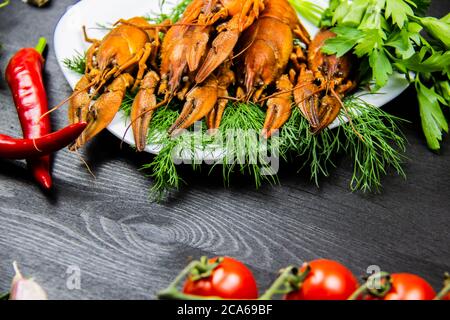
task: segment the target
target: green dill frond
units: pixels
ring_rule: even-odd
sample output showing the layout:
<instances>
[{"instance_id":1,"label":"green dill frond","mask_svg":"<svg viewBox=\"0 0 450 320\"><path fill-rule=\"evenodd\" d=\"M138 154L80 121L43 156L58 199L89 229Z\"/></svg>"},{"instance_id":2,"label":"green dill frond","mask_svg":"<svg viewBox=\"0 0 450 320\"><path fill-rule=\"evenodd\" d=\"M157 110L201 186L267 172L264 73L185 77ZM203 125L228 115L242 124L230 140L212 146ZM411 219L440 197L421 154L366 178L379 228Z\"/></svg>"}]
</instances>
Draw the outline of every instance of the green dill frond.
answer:
<instances>
[{"instance_id":1,"label":"green dill frond","mask_svg":"<svg viewBox=\"0 0 450 320\"><path fill-rule=\"evenodd\" d=\"M225 130L230 129L241 129L245 130L249 129L256 130L261 130L262 128L265 117L264 113L260 106L250 102L246 103L229 103L224 113L222 122L220 128Z\"/></svg>"},{"instance_id":2,"label":"green dill frond","mask_svg":"<svg viewBox=\"0 0 450 320\"><path fill-rule=\"evenodd\" d=\"M130 91L127 91L124 97L120 108L124 113L125 116L128 117L130 116L131 112L132 105L136 95Z\"/></svg>"},{"instance_id":3,"label":"green dill frond","mask_svg":"<svg viewBox=\"0 0 450 320\"><path fill-rule=\"evenodd\" d=\"M274 184L278 183L278 177L274 174L268 174L271 170L269 163L262 163L260 154L264 153L273 156L270 151L274 149L272 143L276 143L278 138L273 138L266 142L259 135L262 129L265 118L265 114L259 105L249 102L245 103L230 103L226 108L220 128L223 140L226 144L226 153L223 160L222 167L224 183L228 186L232 173L237 171L243 174L248 174L253 177L256 188L260 188L264 181ZM233 135L230 140L229 134Z\"/></svg>"},{"instance_id":4,"label":"green dill frond","mask_svg":"<svg viewBox=\"0 0 450 320\"><path fill-rule=\"evenodd\" d=\"M169 107L163 107L156 111L151 122L148 135L148 144L162 144L166 143L171 140L167 132L170 127L176 120L179 116L179 112Z\"/></svg>"},{"instance_id":5,"label":"green dill frond","mask_svg":"<svg viewBox=\"0 0 450 320\"><path fill-rule=\"evenodd\" d=\"M143 171L148 169L151 173L149 176L153 179L153 185L150 191L150 198L159 202L165 199L173 191L178 191L183 181L177 171L177 166L174 161L174 157L173 152L178 142L177 138L171 140L167 140L158 154L150 164L147 164L142 167Z\"/></svg>"},{"instance_id":6,"label":"green dill frond","mask_svg":"<svg viewBox=\"0 0 450 320\"><path fill-rule=\"evenodd\" d=\"M142 167L142 170L148 170L152 173L148 176L153 179L153 185L150 191L150 197L159 202L165 199L173 191L178 191L183 181L178 172L174 159L175 149L179 147L181 139L181 137L171 139L167 133L168 128L172 125L179 116L179 112L168 107L164 108L161 108L156 111L151 121L148 136L148 144L158 145L162 148L150 164L147 164Z\"/></svg>"},{"instance_id":7,"label":"green dill frond","mask_svg":"<svg viewBox=\"0 0 450 320\"><path fill-rule=\"evenodd\" d=\"M163 22L168 20L174 23L178 22L181 18L187 7L193 0L182 0L177 3L171 10L171 12L167 13L163 12L164 6L167 2L166 0L159 0L160 13L152 13L144 17L151 22L156 24L160 24Z\"/></svg>"},{"instance_id":8,"label":"green dill frond","mask_svg":"<svg viewBox=\"0 0 450 320\"><path fill-rule=\"evenodd\" d=\"M352 124L348 123L341 126L343 132L345 137L344 144L344 150L354 159L354 164L353 173L350 186L353 191L358 190L365 192L379 192L382 186L381 180L383 176L387 174L388 168L393 168L400 176L405 177L405 173L402 166L405 160L404 154L407 142L404 136L401 132L397 124L401 119L389 114L381 109L368 104L356 97L351 97L345 100L345 104L349 109L349 111L357 115L352 117ZM363 139L358 136L362 135Z\"/></svg>"},{"instance_id":9,"label":"green dill frond","mask_svg":"<svg viewBox=\"0 0 450 320\"><path fill-rule=\"evenodd\" d=\"M67 58L63 60L63 62L64 66L70 70L79 74L83 74L85 73L86 65L86 55L87 54L76 51L75 55L71 58Z\"/></svg>"},{"instance_id":10,"label":"green dill frond","mask_svg":"<svg viewBox=\"0 0 450 320\"><path fill-rule=\"evenodd\" d=\"M335 166L333 162L333 156L337 154L342 148L339 136L339 129L330 130L326 129L319 134L315 135L311 133L309 123L303 116L298 108L294 108L291 117L282 129L281 136L281 148L280 155L288 155L292 154L298 158L303 164L300 169L309 167L311 180L315 182L319 187L319 181L321 177L328 177L330 173L330 168Z\"/></svg>"}]
</instances>

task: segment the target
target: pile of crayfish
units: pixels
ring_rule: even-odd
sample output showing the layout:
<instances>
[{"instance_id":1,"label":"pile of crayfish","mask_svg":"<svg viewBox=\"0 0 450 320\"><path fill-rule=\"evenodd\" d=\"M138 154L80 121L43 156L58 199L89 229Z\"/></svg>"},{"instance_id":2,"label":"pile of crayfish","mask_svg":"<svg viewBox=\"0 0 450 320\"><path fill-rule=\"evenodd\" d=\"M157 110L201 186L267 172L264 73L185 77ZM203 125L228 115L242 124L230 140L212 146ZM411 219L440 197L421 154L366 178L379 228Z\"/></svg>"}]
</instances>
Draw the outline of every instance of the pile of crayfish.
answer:
<instances>
[{"instance_id":1,"label":"pile of crayfish","mask_svg":"<svg viewBox=\"0 0 450 320\"><path fill-rule=\"evenodd\" d=\"M153 115L157 109L166 105L174 98L184 103L179 117L169 129L169 135L175 135L204 118L211 132L219 128L224 110L230 100L253 101L268 110L262 133L262 137L269 138L290 119L292 107L298 107L309 123L313 133L319 133L336 119L342 107L342 97L356 86L351 76L351 56L340 57L322 54L321 49L326 40L335 36L330 30L322 29L312 41L288 0L193 0L187 7L181 19L175 23L168 21L155 25L140 17L118 21L110 32L101 40L90 39L84 27L85 40L92 44L86 53L86 72L76 86L69 105L69 120L73 123L84 121L88 123L87 128L71 148L78 149L109 125L118 111L127 90L137 93L131 111L131 122L137 150L141 151L146 147L148 130Z\"/></svg>"}]
</instances>

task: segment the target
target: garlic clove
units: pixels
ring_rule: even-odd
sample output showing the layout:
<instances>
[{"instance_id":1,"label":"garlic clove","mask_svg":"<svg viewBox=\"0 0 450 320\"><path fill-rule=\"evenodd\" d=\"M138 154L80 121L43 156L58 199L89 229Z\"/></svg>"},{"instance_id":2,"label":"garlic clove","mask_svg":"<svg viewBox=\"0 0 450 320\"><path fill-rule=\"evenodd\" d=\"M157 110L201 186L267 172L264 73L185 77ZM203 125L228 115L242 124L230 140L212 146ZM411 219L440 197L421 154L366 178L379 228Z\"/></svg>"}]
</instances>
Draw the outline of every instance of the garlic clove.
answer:
<instances>
[{"instance_id":1,"label":"garlic clove","mask_svg":"<svg viewBox=\"0 0 450 320\"><path fill-rule=\"evenodd\" d=\"M39 284L31 278L29 279L23 277L19 269L18 270L17 262L14 262L13 264L15 272L16 273L13 279L11 287L10 295L9 300L48 300L47 294Z\"/></svg>"}]
</instances>

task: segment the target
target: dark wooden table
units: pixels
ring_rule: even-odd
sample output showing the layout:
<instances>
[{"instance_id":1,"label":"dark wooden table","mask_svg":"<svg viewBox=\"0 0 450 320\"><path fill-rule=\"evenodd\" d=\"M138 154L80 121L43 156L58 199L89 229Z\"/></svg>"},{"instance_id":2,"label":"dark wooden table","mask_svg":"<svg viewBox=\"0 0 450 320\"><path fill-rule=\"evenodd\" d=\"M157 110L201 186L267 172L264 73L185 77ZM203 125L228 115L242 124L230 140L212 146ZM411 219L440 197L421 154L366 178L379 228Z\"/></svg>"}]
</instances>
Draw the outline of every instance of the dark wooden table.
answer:
<instances>
[{"instance_id":1,"label":"dark wooden table","mask_svg":"<svg viewBox=\"0 0 450 320\"><path fill-rule=\"evenodd\" d=\"M34 276L48 291L50 299L145 299L154 298L156 292L166 286L191 257L229 255L243 260L254 271L262 289L276 277L276 271L284 266L321 257L336 259L347 265L358 275L364 275L368 266L377 265L388 271L414 272L425 277L438 289L444 272L450 270L450 148L447 140L439 156L428 151L419 127L418 110L413 91L408 91L387 107L389 111L413 121L403 128L408 140L407 180L391 175L385 178L383 193L375 195L349 192L348 186L351 169L350 160L343 158L329 179L324 179L319 190L305 177L288 170L281 173L281 186L266 186L257 192L250 184L238 179L229 189L223 188L220 181L187 175L187 186L167 204L149 203L148 196L152 181L137 169L152 158L148 155L138 155L127 148L121 150L117 139L107 132L100 135L84 152L97 177L94 181L76 156L66 151L57 154L54 165L56 191L47 196L31 181L23 162L0 161L0 292L7 289L13 274L12 261L19 261L25 274ZM16 0L8 7L0 10L0 41L3 45L0 62L2 73L10 56L21 47L34 45L41 35L51 41L46 67L46 81L51 105L55 105L72 92L58 66L52 47L53 32L59 18L75 0L54 0L49 8L38 10ZM9 90L2 79L0 83L0 133L19 136L21 132ZM81 270L81 290L69 290L66 284L70 265ZM439 17L449 11L449 1L434 0L430 13ZM52 114L55 127L62 127L66 123L65 110Z\"/></svg>"}]
</instances>

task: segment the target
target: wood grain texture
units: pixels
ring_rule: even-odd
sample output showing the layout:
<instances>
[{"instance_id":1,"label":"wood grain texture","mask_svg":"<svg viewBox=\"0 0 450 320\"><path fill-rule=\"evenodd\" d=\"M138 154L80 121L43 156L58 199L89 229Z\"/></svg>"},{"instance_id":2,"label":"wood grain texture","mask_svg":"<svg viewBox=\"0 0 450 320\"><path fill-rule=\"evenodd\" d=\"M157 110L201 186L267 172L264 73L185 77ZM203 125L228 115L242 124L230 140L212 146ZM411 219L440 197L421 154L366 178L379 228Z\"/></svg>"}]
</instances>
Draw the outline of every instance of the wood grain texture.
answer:
<instances>
[{"instance_id":1,"label":"wood grain texture","mask_svg":"<svg viewBox=\"0 0 450 320\"><path fill-rule=\"evenodd\" d=\"M358 275L363 275L368 266L375 264L388 271L414 272L427 278L436 288L440 287L443 272L450 270L450 152L447 141L440 155L429 152L419 128L414 92L410 90L387 107L389 111L413 121L403 128L409 141L407 170L408 180L389 175L385 180L382 195L368 195L349 192L348 186L352 163L346 158L339 159L339 165L330 178L323 180L319 190L303 175L285 167L281 173L281 186L266 186L257 192L245 179L237 178L229 189L223 188L218 177L195 176L184 170L189 186L164 205L147 201L151 181L137 168L151 160L150 155L138 155L126 148L121 150L117 139L105 131L84 152L96 175L95 181L87 172L77 157L65 151L58 153L54 161L55 193L44 195L31 180L22 162L0 161L0 292L7 289L12 276L12 260L19 261L25 274L31 274L46 287L52 299L153 299L156 292L164 287L187 262L190 257L228 255L241 259L254 271L262 288L267 286L281 267L320 257L335 259L347 265ZM52 34L58 20L73 0L57 0L49 8L38 10L15 0L8 8L0 10L0 41L3 45L0 62L2 72L11 54L23 46L33 46L41 35L51 40L46 69L46 80L51 105L55 105L71 93L58 66L52 48ZM0 83L0 132L20 136L20 128L8 88L2 79ZM81 290L68 290L66 286L66 270L71 264L81 268ZM449 11L449 1L433 1L432 14L439 16ZM66 124L65 110L52 114L56 129Z\"/></svg>"}]
</instances>

